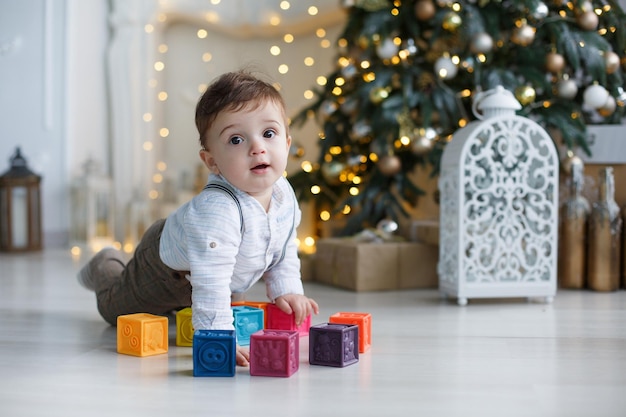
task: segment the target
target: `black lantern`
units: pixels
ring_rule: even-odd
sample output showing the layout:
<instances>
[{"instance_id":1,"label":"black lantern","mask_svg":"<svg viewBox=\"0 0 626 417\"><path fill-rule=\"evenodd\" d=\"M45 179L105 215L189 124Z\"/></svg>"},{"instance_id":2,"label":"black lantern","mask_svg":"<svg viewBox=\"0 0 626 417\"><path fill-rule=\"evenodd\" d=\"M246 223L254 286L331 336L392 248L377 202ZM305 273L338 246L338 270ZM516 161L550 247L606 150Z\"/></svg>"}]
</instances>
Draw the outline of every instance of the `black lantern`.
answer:
<instances>
[{"instance_id":1,"label":"black lantern","mask_svg":"<svg viewBox=\"0 0 626 417\"><path fill-rule=\"evenodd\" d=\"M26 161L22 155L19 147L17 147L15 153L10 159L10 169L0 176L0 251L34 251L42 249L41 201L40 194L40 187L41 177L32 172L26 165Z\"/></svg>"}]
</instances>

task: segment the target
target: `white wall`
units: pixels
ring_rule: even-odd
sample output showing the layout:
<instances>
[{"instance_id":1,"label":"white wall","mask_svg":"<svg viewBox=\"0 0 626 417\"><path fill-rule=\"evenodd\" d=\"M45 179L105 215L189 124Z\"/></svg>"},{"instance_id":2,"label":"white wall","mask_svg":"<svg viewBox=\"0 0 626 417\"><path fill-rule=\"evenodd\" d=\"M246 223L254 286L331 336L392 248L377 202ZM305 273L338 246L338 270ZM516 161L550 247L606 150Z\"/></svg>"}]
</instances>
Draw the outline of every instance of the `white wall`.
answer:
<instances>
[{"instance_id":1,"label":"white wall","mask_svg":"<svg viewBox=\"0 0 626 417\"><path fill-rule=\"evenodd\" d=\"M0 6L0 93L0 171L5 172L9 167L9 160L16 146L20 146L30 168L43 177L42 184L44 243L54 240L62 240L68 224L67 211L67 153L65 119L65 50L66 0L25 0L21 1L4 1Z\"/></svg>"},{"instance_id":2,"label":"white wall","mask_svg":"<svg viewBox=\"0 0 626 417\"><path fill-rule=\"evenodd\" d=\"M110 149L109 118L106 76L106 50L109 39L108 20L108 0L66 0L68 9L66 32L67 50L66 72L67 86L66 90L67 102L65 120L67 127L67 139L68 173L71 179L81 174L83 163L90 158L100 161L104 174L110 174Z\"/></svg>"}]
</instances>

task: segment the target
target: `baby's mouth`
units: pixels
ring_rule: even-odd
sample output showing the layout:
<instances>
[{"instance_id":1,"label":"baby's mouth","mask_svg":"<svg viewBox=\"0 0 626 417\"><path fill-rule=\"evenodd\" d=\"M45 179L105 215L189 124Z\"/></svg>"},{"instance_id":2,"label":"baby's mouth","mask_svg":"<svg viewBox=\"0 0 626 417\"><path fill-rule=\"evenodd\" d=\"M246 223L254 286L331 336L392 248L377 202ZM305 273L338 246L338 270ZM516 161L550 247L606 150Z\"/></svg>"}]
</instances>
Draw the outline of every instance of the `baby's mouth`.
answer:
<instances>
[{"instance_id":1,"label":"baby's mouth","mask_svg":"<svg viewBox=\"0 0 626 417\"><path fill-rule=\"evenodd\" d=\"M268 164L260 164L253 167L252 170L263 170L269 168L270 165Z\"/></svg>"}]
</instances>

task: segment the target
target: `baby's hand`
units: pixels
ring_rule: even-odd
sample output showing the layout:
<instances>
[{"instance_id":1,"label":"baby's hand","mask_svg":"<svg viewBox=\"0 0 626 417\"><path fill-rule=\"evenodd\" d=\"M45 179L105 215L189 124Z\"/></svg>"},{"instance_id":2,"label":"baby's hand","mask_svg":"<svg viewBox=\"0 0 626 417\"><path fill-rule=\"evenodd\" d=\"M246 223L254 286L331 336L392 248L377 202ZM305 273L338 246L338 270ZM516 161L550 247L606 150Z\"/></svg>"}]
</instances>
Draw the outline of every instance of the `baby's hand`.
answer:
<instances>
[{"instance_id":1,"label":"baby's hand","mask_svg":"<svg viewBox=\"0 0 626 417\"><path fill-rule=\"evenodd\" d=\"M246 367L249 365L250 355L249 349L244 347L237 346L236 358L236 362L238 366L241 366Z\"/></svg>"},{"instance_id":2,"label":"baby's hand","mask_svg":"<svg viewBox=\"0 0 626 417\"><path fill-rule=\"evenodd\" d=\"M275 303L281 310L287 314L294 314L296 325L300 326L307 317L313 313L318 315L319 311L318 304L313 300L303 295L293 294L288 294L276 298Z\"/></svg>"}]
</instances>

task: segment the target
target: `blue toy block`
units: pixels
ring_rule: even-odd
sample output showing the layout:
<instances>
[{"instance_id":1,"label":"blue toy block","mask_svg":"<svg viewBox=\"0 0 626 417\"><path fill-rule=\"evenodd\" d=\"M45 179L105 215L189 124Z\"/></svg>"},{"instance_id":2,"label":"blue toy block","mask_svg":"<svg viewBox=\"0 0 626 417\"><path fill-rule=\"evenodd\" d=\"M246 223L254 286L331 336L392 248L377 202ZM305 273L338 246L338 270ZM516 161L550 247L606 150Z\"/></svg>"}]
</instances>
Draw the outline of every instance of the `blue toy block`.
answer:
<instances>
[{"instance_id":1,"label":"blue toy block","mask_svg":"<svg viewBox=\"0 0 626 417\"><path fill-rule=\"evenodd\" d=\"M330 323L316 325L311 327L309 331L309 363L312 365L317 365L337 367L344 367L358 362L359 358L359 325Z\"/></svg>"},{"instance_id":2,"label":"blue toy block","mask_svg":"<svg viewBox=\"0 0 626 417\"><path fill-rule=\"evenodd\" d=\"M263 329L264 325L264 313L262 309L243 305L241 306L234 306L232 307L234 319L233 323L236 330L237 344L240 346L248 346L250 343L250 336L256 332Z\"/></svg>"},{"instance_id":3,"label":"blue toy block","mask_svg":"<svg viewBox=\"0 0 626 417\"><path fill-rule=\"evenodd\" d=\"M196 377L231 377L235 375L236 365L236 349L235 332L231 330L196 330L193 337L193 375Z\"/></svg>"}]
</instances>

